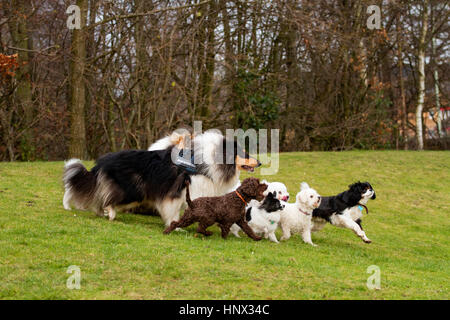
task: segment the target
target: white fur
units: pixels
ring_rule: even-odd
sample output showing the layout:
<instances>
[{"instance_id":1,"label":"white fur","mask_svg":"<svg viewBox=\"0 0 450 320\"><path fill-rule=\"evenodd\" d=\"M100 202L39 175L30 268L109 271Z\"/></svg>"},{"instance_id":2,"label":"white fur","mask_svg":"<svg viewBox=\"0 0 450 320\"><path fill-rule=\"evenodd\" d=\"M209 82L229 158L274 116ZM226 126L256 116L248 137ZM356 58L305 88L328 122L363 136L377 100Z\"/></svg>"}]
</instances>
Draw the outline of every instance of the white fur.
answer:
<instances>
[{"instance_id":1,"label":"white fur","mask_svg":"<svg viewBox=\"0 0 450 320\"><path fill-rule=\"evenodd\" d=\"M280 219L280 211L272 212L268 212L262 209L259 209L258 206L253 206L251 212L251 219L248 224L254 232L254 233L258 235L263 235L267 239L273 242L278 243L275 233L279 223ZM233 224L229 231L239 238L239 232L241 229L237 224ZM246 211L249 207L251 206L247 206Z\"/></svg>"},{"instance_id":2,"label":"white fur","mask_svg":"<svg viewBox=\"0 0 450 320\"><path fill-rule=\"evenodd\" d=\"M182 148L185 146L182 142L184 140L180 139L187 134L179 133L176 132L176 131L172 133L172 134L158 140L149 147L148 151L163 150L167 149L168 148L173 145L177 145Z\"/></svg>"},{"instance_id":3,"label":"white fur","mask_svg":"<svg viewBox=\"0 0 450 320\"><path fill-rule=\"evenodd\" d=\"M302 189L296 196L296 202L292 204L286 202L284 210L281 211L280 225L283 233L281 240L286 240L290 238L291 234L296 233L301 234L303 241L314 246L311 237L311 225L312 211L320 205L320 195L313 189L308 186L302 184Z\"/></svg>"},{"instance_id":4,"label":"white fur","mask_svg":"<svg viewBox=\"0 0 450 320\"><path fill-rule=\"evenodd\" d=\"M63 205L65 210L71 210L72 193L71 188L69 183L68 183L73 176L78 172L78 170L68 168L71 166L78 163L81 163L81 160L73 158L67 161L66 160L64 166L66 169L66 173L65 177L64 182L65 191L63 199Z\"/></svg>"},{"instance_id":5,"label":"white fur","mask_svg":"<svg viewBox=\"0 0 450 320\"><path fill-rule=\"evenodd\" d=\"M270 183L263 179L262 183L264 183L268 184L268 187L264 193L265 196L270 193L272 193L276 194L276 198L279 200L287 202L289 199L289 194L287 190L287 188L283 183L279 182L272 182Z\"/></svg>"}]
</instances>

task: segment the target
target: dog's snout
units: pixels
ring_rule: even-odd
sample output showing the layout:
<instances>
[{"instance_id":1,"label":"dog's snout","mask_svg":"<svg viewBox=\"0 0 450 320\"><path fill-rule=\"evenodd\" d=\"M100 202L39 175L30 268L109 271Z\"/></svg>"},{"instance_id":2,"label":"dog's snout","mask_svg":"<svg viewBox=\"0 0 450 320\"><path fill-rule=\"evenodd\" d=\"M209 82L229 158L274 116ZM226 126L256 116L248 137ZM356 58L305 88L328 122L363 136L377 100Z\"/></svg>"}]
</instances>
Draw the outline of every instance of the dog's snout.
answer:
<instances>
[{"instance_id":1,"label":"dog's snout","mask_svg":"<svg viewBox=\"0 0 450 320\"><path fill-rule=\"evenodd\" d=\"M256 168L260 167L262 165L260 161L258 159L257 162Z\"/></svg>"}]
</instances>

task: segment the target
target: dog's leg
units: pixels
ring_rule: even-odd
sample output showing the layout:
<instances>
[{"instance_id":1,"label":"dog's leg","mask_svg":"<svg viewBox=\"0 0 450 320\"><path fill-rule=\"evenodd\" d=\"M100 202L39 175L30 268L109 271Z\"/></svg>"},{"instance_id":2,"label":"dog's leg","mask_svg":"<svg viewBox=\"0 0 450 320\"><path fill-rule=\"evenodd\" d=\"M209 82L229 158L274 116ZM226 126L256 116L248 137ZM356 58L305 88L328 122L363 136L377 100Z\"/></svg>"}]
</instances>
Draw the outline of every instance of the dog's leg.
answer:
<instances>
[{"instance_id":1,"label":"dog's leg","mask_svg":"<svg viewBox=\"0 0 450 320\"><path fill-rule=\"evenodd\" d=\"M116 215L116 210L111 206L109 206L104 209L106 210L110 221L113 221L115 219Z\"/></svg>"},{"instance_id":2,"label":"dog's leg","mask_svg":"<svg viewBox=\"0 0 450 320\"><path fill-rule=\"evenodd\" d=\"M302 232L302 238L304 242L309 244L313 246L318 246L312 242L311 235L311 226L309 225L305 227Z\"/></svg>"},{"instance_id":3,"label":"dog's leg","mask_svg":"<svg viewBox=\"0 0 450 320\"><path fill-rule=\"evenodd\" d=\"M362 220L360 219L358 219L354 222L358 224L362 231L364 231L362 225Z\"/></svg>"},{"instance_id":4,"label":"dog's leg","mask_svg":"<svg viewBox=\"0 0 450 320\"><path fill-rule=\"evenodd\" d=\"M275 232L272 232L268 234L268 237L270 241L277 243L279 243L276 237Z\"/></svg>"},{"instance_id":5,"label":"dog's leg","mask_svg":"<svg viewBox=\"0 0 450 320\"><path fill-rule=\"evenodd\" d=\"M366 243L371 243L371 240L367 237L365 233L355 221L348 217L340 214L337 214L332 216L331 221L332 224L339 227L350 229Z\"/></svg>"},{"instance_id":6,"label":"dog's leg","mask_svg":"<svg viewBox=\"0 0 450 320\"><path fill-rule=\"evenodd\" d=\"M312 221L311 230L312 232L316 232L322 230L326 225L328 223L324 220L314 220Z\"/></svg>"},{"instance_id":7,"label":"dog's leg","mask_svg":"<svg viewBox=\"0 0 450 320\"><path fill-rule=\"evenodd\" d=\"M63 205L65 210L71 210L70 202L72 194L71 193L70 189L69 189L65 191L63 199Z\"/></svg>"},{"instance_id":8,"label":"dog's leg","mask_svg":"<svg viewBox=\"0 0 450 320\"><path fill-rule=\"evenodd\" d=\"M288 240L291 236L290 228L284 225L281 226L281 227L283 234L281 238L279 239L283 241L284 240Z\"/></svg>"},{"instance_id":9,"label":"dog's leg","mask_svg":"<svg viewBox=\"0 0 450 320\"><path fill-rule=\"evenodd\" d=\"M195 217L192 215L189 209L187 209L184 214L179 221L172 221L170 225L165 229L163 233L167 234L175 230L180 228L184 228L192 224L196 221Z\"/></svg>"},{"instance_id":10,"label":"dog's leg","mask_svg":"<svg viewBox=\"0 0 450 320\"><path fill-rule=\"evenodd\" d=\"M204 221L202 221L201 223L200 221L198 228L197 227L197 232L202 234L206 236L211 236L213 233L210 231L205 230L212 224L210 224Z\"/></svg>"},{"instance_id":11,"label":"dog's leg","mask_svg":"<svg viewBox=\"0 0 450 320\"><path fill-rule=\"evenodd\" d=\"M222 238L226 239L230 231L230 229L232 225L232 223L228 223L226 224L221 224L219 225L221 229L221 234Z\"/></svg>"},{"instance_id":12,"label":"dog's leg","mask_svg":"<svg viewBox=\"0 0 450 320\"><path fill-rule=\"evenodd\" d=\"M230 229L230 232L236 237L240 238L239 232L240 228L235 224L233 224Z\"/></svg>"},{"instance_id":13,"label":"dog's leg","mask_svg":"<svg viewBox=\"0 0 450 320\"><path fill-rule=\"evenodd\" d=\"M255 235L253 231L248 224L244 219L241 220L237 222L237 223L240 228L251 238L256 241L258 241L262 239L260 236Z\"/></svg>"},{"instance_id":14,"label":"dog's leg","mask_svg":"<svg viewBox=\"0 0 450 320\"><path fill-rule=\"evenodd\" d=\"M176 199L170 200L166 199L160 202L157 202L155 205L163 220L167 228L168 227L169 227L173 221L175 221L179 220L181 206L182 206L184 202L183 198L178 198Z\"/></svg>"},{"instance_id":15,"label":"dog's leg","mask_svg":"<svg viewBox=\"0 0 450 320\"><path fill-rule=\"evenodd\" d=\"M163 232L164 234L168 234L172 232L176 227L177 229L178 223L177 221L173 221Z\"/></svg>"}]
</instances>

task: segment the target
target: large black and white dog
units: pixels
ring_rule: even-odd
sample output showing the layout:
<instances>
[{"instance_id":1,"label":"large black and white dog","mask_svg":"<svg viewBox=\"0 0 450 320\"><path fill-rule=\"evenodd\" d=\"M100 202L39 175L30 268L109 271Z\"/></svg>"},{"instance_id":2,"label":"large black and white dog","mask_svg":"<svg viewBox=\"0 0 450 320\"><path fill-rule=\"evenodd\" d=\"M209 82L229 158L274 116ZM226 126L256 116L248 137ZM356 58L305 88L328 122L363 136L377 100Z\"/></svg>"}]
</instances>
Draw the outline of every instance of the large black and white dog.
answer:
<instances>
[{"instance_id":1,"label":"large black and white dog","mask_svg":"<svg viewBox=\"0 0 450 320\"><path fill-rule=\"evenodd\" d=\"M193 193L207 193L221 194L223 189L228 191L239 179L239 170L254 172L254 168L260 166L260 162L250 156L240 147L236 141L228 141L220 134L206 132L195 138L197 142L196 147L190 150L193 159L201 159L194 162L194 170L190 171L179 166L173 161L174 147L176 154L184 148L184 136L174 135L161 139L158 143L165 146L159 150L146 151L142 150L128 150L108 154L98 159L93 169L89 172L78 159L72 159L66 162L63 178L65 190L63 201L64 208L70 210L72 206L78 209L91 210L100 215L107 213L110 220L114 219L117 211L129 209L139 206L154 208L158 211L167 226L173 221L179 219L180 211L185 204L185 181L190 181L193 187ZM205 179L208 183L202 183Z\"/></svg>"},{"instance_id":2,"label":"large black and white dog","mask_svg":"<svg viewBox=\"0 0 450 320\"><path fill-rule=\"evenodd\" d=\"M366 205L369 200L377 198L375 192L369 182L358 182L349 186L349 189L335 196L323 197L320 206L313 210L313 220L312 231L320 231L326 224L328 222L338 227L347 228L351 230L362 239L365 243L371 243L371 241L366 235L361 226L361 220L363 213L363 208L368 212Z\"/></svg>"}]
</instances>

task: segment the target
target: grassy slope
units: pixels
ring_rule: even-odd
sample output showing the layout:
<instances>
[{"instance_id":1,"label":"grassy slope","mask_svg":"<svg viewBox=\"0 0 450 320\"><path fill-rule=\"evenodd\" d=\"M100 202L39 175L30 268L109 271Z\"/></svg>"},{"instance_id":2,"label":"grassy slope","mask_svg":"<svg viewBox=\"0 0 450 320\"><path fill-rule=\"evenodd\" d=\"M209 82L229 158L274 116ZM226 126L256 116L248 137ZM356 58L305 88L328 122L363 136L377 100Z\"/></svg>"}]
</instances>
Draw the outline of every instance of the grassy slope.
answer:
<instances>
[{"instance_id":1,"label":"grassy slope","mask_svg":"<svg viewBox=\"0 0 450 320\"><path fill-rule=\"evenodd\" d=\"M306 181L323 195L335 194L345 189L348 184L356 180L369 180L377 191L377 200L369 202L370 214L362 219L367 233L374 243L366 245L350 231L327 226L322 232L313 234L313 241L320 246L314 248L303 243L298 235L279 245L266 241L255 242L246 237L221 239L217 228L213 227L214 235L206 239L195 234L192 226L185 232L162 235L163 224L160 218L122 214L112 223L89 212L65 211L62 206L61 163L0 163L0 298L49 299L141 299L374 299L449 298L449 256L450 152L345 152L341 153L297 153L281 154L279 174L265 178L284 182L293 196L298 192L300 181ZM381 290L371 291L366 288L366 268L371 265L378 265L381 270ZM81 290L68 290L66 286L68 265L79 265L82 273Z\"/></svg>"}]
</instances>

